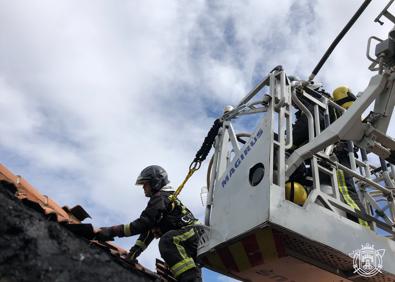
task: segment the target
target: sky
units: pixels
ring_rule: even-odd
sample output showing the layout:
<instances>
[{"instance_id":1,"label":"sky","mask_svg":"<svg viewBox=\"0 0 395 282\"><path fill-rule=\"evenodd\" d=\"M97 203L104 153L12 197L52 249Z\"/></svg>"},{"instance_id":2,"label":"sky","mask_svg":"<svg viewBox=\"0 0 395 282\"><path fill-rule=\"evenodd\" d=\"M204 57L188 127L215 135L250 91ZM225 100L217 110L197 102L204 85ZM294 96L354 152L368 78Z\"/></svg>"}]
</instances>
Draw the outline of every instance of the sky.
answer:
<instances>
[{"instance_id":1,"label":"sky","mask_svg":"<svg viewBox=\"0 0 395 282\"><path fill-rule=\"evenodd\" d=\"M222 112L226 105L235 105L261 79L276 65L282 64L287 74L306 79L329 45L358 8L362 1L291 0L275 1L249 0L227 1L223 0L113 1L51 1L47 0L13 1L0 0L0 161L16 174L20 174L42 192L63 205L73 206L80 203L89 213L96 227L127 223L137 218L147 202L142 189L134 186L135 178L146 165L157 164L167 169L172 186L178 186L185 176L192 160L213 122ZM367 68L369 64L365 54L368 37L374 35L384 39L392 26L387 20L384 27L372 22L387 2L375 0L368 8L339 45L316 78L330 92L339 85L347 85L356 93L364 90L373 74ZM180 198L202 221L205 213L200 198L201 188L205 185L206 163L188 183ZM153 269L155 257L159 257L156 244L152 244L138 259L143 264ZM225 277L205 271L205 281L229 281ZM115 241L127 249L133 245L136 237ZM389 133L395 133L392 124Z\"/></svg>"}]
</instances>

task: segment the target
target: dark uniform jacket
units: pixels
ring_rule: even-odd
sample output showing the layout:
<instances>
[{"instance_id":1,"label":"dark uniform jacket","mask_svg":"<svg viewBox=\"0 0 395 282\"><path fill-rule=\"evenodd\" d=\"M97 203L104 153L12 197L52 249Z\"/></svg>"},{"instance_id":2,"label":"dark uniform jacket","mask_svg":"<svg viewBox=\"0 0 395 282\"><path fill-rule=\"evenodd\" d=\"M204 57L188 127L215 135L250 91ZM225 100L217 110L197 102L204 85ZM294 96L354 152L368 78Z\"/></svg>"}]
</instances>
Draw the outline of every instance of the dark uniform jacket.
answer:
<instances>
[{"instance_id":1,"label":"dark uniform jacket","mask_svg":"<svg viewBox=\"0 0 395 282\"><path fill-rule=\"evenodd\" d=\"M160 190L151 197L145 209L141 214L139 218L130 223L130 235L141 234L137 241L144 245L143 250L152 241L154 237L159 237L167 232L171 230L176 230L193 224L197 222L197 220L189 210L177 199L173 202L169 199L174 192Z\"/></svg>"}]
</instances>

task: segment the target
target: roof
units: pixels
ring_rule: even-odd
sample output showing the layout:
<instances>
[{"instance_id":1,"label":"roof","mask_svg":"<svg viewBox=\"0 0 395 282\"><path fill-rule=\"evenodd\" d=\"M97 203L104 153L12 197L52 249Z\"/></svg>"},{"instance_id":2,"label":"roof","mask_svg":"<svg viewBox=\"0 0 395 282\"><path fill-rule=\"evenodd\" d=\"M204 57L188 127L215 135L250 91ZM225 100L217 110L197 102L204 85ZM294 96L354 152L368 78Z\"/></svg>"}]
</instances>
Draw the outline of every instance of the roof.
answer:
<instances>
[{"instance_id":1,"label":"roof","mask_svg":"<svg viewBox=\"0 0 395 282\"><path fill-rule=\"evenodd\" d=\"M110 242L100 242L94 239L95 228L91 224L81 222L90 216L80 205L70 208L66 206L62 207L53 200L47 196L42 194L27 181L19 175L15 175L3 165L0 163L0 181L6 182L13 185L2 186L0 188L7 187L23 204L31 207L35 210L43 214L53 221L57 222L71 231L79 237L89 240L89 245L93 245L103 249L112 255L113 259L119 262L126 267L152 277L152 280L156 280L160 277L164 280L172 280L172 278L168 276L164 268L164 263L157 259L157 266L158 274L151 271L138 263L132 264L125 259L125 257L128 252L124 249Z\"/></svg>"}]
</instances>

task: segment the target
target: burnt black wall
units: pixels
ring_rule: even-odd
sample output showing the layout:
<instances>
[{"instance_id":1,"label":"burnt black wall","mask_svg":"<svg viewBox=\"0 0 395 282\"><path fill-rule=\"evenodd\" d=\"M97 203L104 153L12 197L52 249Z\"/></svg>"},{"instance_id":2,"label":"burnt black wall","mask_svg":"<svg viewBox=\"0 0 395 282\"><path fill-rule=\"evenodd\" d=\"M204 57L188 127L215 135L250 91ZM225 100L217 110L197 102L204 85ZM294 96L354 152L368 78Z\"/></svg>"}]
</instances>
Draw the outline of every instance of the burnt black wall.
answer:
<instances>
[{"instance_id":1,"label":"burnt black wall","mask_svg":"<svg viewBox=\"0 0 395 282\"><path fill-rule=\"evenodd\" d=\"M118 262L109 253L93 245L89 245L89 241L78 237L56 222L51 221L42 214L27 206L14 197L12 189L13 185L1 181L0 186L0 282L27 281L55 281L59 282L80 281L123 281L154 281L152 277L136 270L129 269Z\"/></svg>"}]
</instances>

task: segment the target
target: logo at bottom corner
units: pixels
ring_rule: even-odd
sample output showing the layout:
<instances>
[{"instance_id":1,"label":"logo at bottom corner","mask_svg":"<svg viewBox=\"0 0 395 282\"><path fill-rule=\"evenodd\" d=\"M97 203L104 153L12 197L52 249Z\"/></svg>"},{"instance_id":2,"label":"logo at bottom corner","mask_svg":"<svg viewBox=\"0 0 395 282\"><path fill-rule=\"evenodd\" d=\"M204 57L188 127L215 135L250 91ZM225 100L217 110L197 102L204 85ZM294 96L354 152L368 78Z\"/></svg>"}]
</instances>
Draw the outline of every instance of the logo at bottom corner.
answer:
<instances>
[{"instance_id":1,"label":"logo at bottom corner","mask_svg":"<svg viewBox=\"0 0 395 282\"><path fill-rule=\"evenodd\" d=\"M364 277L370 277L374 276L379 273L382 273L381 270L383 266L383 257L385 253L385 249L374 250L374 245L367 243L365 245L361 244L361 249L356 250L349 254L349 255L353 260L354 273L356 273Z\"/></svg>"}]
</instances>

